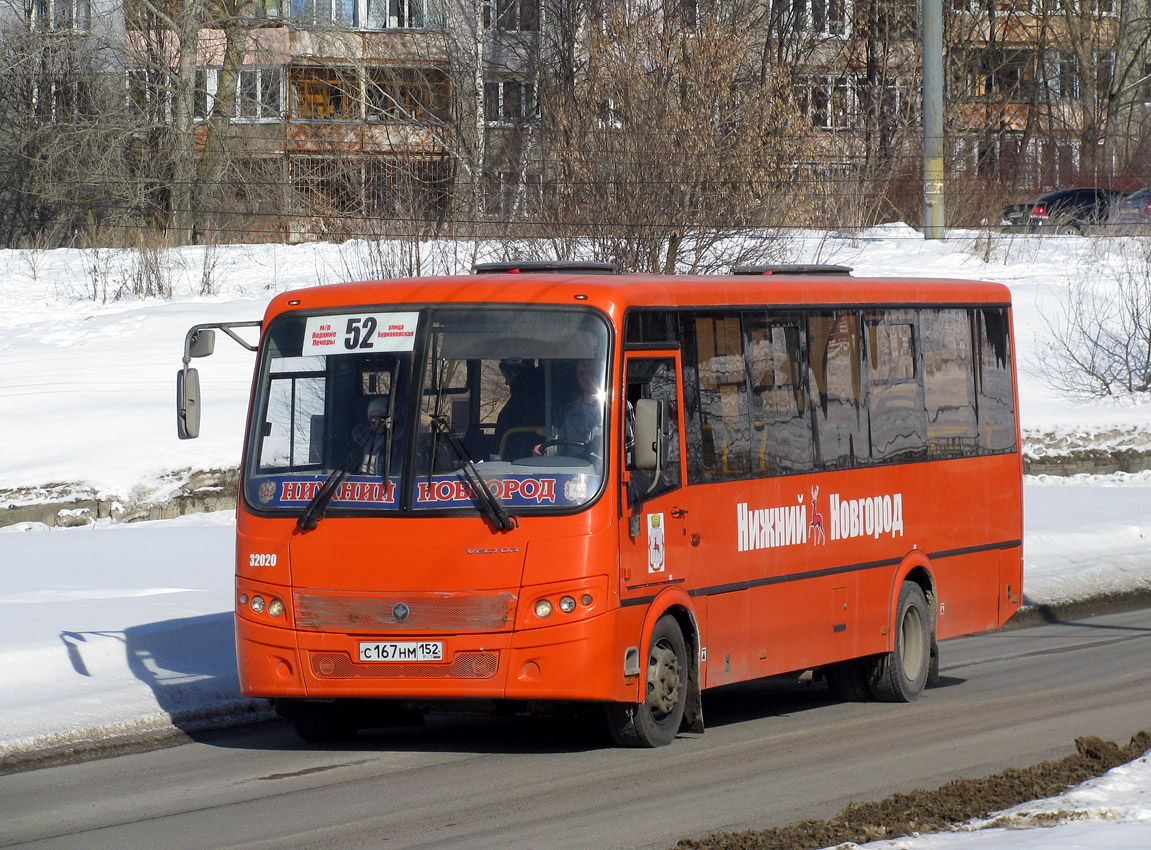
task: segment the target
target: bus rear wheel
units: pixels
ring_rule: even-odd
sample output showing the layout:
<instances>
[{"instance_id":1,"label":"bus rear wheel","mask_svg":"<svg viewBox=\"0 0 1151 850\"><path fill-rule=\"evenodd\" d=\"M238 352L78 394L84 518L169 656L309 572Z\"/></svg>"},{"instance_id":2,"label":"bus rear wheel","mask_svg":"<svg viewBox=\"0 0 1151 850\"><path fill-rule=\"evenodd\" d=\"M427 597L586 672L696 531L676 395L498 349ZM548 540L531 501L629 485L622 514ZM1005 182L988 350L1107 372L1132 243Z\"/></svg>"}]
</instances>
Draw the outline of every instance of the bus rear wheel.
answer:
<instances>
[{"instance_id":1,"label":"bus rear wheel","mask_svg":"<svg viewBox=\"0 0 1151 850\"><path fill-rule=\"evenodd\" d=\"M607 708L607 721L612 738L619 746L642 747L655 747L667 745L676 737L684 715L688 682L688 661L685 641L679 625L673 617L664 615L656 624L650 639L647 657L645 700L640 703L612 703Z\"/></svg>"},{"instance_id":2,"label":"bus rear wheel","mask_svg":"<svg viewBox=\"0 0 1151 850\"><path fill-rule=\"evenodd\" d=\"M903 582L899 595L893 647L892 651L871 659L868 684L874 699L886 702L912 702L919 698L925 688L931 666L931 656L934 639L932 620L924 591L914 581Z\"/></svg>"}]
</instances>

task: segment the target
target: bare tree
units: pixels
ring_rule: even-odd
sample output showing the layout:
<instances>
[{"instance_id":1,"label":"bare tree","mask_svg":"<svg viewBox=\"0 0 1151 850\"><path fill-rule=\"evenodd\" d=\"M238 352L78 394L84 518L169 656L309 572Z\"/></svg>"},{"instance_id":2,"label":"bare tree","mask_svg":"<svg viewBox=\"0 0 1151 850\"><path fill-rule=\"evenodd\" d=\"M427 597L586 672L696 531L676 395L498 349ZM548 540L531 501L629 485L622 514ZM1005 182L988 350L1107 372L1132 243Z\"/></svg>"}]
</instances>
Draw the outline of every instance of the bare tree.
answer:
<instances>
[{"instance_id":1,"label":"bare tree","mask_svg":"<svg viewBox=\"0 0 1151 850\"><path fill-rule=\"evenodd\" d=\"M1125 243L1119 261L1104 274L1093 268L1091 275L1074 282L1066 289L1056 313L1044 316L1048 338L1042 347L1041 368L1049 383L1058 390L1072 397L1087 398L1134 396L1151 392L1151 241L1140 239Z\"/></svg>"},{"instance_id":2,"label":"bare tree","mask_svg":"<svg viewBox=\"0 0 1151 850\"><path fill-rule=\"evenodd\" d=\"M124 119L122 76L114 72L114 52L103 32L96 31L87 12L77 20L78 4L59 8L43 1L0 6L0 62L3 84L0 88L0 117L6 130L0 140L0 200L4 208L2 240L9 246L29 241L46 247L72 241L81 230L116 226L137 213L139 197L130 166L131 128Z\"/></svg>"},{"instance_id":3,"label":"bare tree","mask_svg":"<svg viewBox=\"0 0 1151 850\"><path fill-rule=\"evenodd\" d=\"M584 54L572 50L580 66L554 77L541 93L542 126L549 176L545 186L545 231L557 237L581 236L595 258L613 261L626 268L669 273L679 270L700 271L779 257L784 246L765 238L780 221L801 225L810 219L810 197L795 164L812 160L811 130L794 108L789 77L758 64L747 49L745 12L684 19L684 8L632 3L597 11L586 22Z\"/></svg>"}]
</instances>

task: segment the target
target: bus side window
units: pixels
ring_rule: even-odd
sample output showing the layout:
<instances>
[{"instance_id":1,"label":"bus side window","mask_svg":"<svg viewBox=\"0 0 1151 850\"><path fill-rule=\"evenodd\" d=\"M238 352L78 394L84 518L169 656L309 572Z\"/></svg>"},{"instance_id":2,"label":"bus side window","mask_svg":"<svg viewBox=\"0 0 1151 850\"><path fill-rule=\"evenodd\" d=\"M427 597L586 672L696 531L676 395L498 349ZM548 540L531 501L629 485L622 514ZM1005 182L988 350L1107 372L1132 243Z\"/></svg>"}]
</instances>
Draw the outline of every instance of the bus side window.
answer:
<instances>
[{"instance_id":1,"label":"bus side window","mask_svg":"<svg viewBox=\"0 0 1151 850\"><path fill-rule=\"evenodd\" d=\"M975 311L979 357L975 367L978 390L978 413L980 448L984 454L1015 451L1015 414L1008 317L1005 308L986 308Z\"/></svg>"},{"instance_id":2,"label":"bus side window","mask_svg":"<svg viewBox=\"0 0 1151 850\"><path fill-rule=\"evenodd\" d=\"M811 471L813 467L813 446L809 404L805 401L802 341L800 318L749 313L744 317L746 338L745 349L752 390L752 406L753 472L759 476Z\"/></svg>"},{"instance_id":3,"label":"bus side window","mask_svg":"<svg viewBox=\"0 0 1151 850\"><path fill-rule=\"evenodd\" d=\"M666 358L639 358L628 361L627 391L623 441L626 454L625 460L631 472L628 496L629 504L636 506L646 500L680 487L680 451L678 435L678 396L674 360ZM663 411L662 435L658 442L661 452L658 465L658 480L654 479L656 470L636 469L630 443L644 436L633 432L636 403L645 399L659 401Z\"/></svg>"}]
</instances>

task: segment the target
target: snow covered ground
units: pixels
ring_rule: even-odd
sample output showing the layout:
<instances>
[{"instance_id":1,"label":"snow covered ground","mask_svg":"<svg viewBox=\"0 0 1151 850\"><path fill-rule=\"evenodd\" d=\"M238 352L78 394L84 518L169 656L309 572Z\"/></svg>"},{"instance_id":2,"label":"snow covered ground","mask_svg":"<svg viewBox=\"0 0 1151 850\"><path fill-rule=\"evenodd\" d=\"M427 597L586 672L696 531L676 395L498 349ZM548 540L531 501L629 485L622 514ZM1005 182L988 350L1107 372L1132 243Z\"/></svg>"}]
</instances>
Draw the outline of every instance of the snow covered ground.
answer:
<instances>
[{"instance_id":1,"label":"snow covered ground","mask_svg":"<svg viewBox=\"0 0 1151 850\"><path fill-rule=\"evenodd\" d=\"M166 257L174 298L103 300L132 275L130 255L64 250L48 252L0 251L0 510L81 491L108 500L161 499L179 483L181 470L229 468L237 464L253 356L221 337L215 356L198 362L205 399L201 439L180 442L175 434L174 381L187 328L201 321L259 319L270 296L286 289L369 276L371 254L364 244L184 248ZM0 529L0 757L110 735L164 729L254 709L238 695L231 628L233 519L227 512L150 523L96 523L63 530L29 522ZM980 241L972 234L930 243L908 228L893 224L852 238L811 234L797 241L791 262L836 262L856 267L856 273L993 279L1011 285L1016 306L1022 420L1026 432L1106 442L1147 439L1149 407L1127 402L1073 404L1052 391L1039 377L1046 315L1054 315L1065 287L1084 276L1120 275L1146 247L1132 240L1014 237ZM1151 472L1068 478L1036 477L1026 481L1025 600L1028 605L1056 605L1103 593L1151 591ZM1049 805L1077 812L1072 823L1044 829L1016 829L1048 820L1018 816L1011 828L886 842L875 847L953 850L984 848L1151 847L1151 767L1144 758ZM206 271L214 282L215 295L197 295Z\"/></svg>"}]
</instances>

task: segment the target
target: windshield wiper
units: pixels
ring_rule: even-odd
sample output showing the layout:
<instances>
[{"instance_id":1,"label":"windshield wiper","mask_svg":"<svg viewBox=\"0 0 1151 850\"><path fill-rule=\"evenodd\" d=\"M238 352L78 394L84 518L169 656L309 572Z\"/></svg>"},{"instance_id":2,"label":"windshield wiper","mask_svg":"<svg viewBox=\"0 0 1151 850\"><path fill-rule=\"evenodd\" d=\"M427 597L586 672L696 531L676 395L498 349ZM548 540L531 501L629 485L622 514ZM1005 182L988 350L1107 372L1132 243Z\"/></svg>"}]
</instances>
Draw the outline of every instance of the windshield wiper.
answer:
<instances>
[{"instance_id":1,"label":"windshield wiper","mask_svg":"<svg viewBox=\"0 0 1151 850\"><path fill-rule=\"evenodd\" d=\"M370 445L377 432L368 427L360 436L342 463L335 467L310 501L297 521L297 527L305 532L315 528L323 517L325 509L331 501L347 473L362 460L364 450ZM387 437L390 445L391 436L391 416L386 419Z\"/></svg>"},{"instance_id":2,"label":"windshield wiper","mask_svg":"<svg viewBox=\"0 0 1151 850\"><path fill-rule=\"evenodd\" d=\"M436 434L433 445L437 442L441 434L462 465L462 470L468 483L476 495L476 499L482 511L499 531L509 531L515 528L515 523L509 516L503 506L489 490L485 479L463 445L453 432L446 416L438 415L432 417L432 427Z\"/></svg>"}]
</instances>

